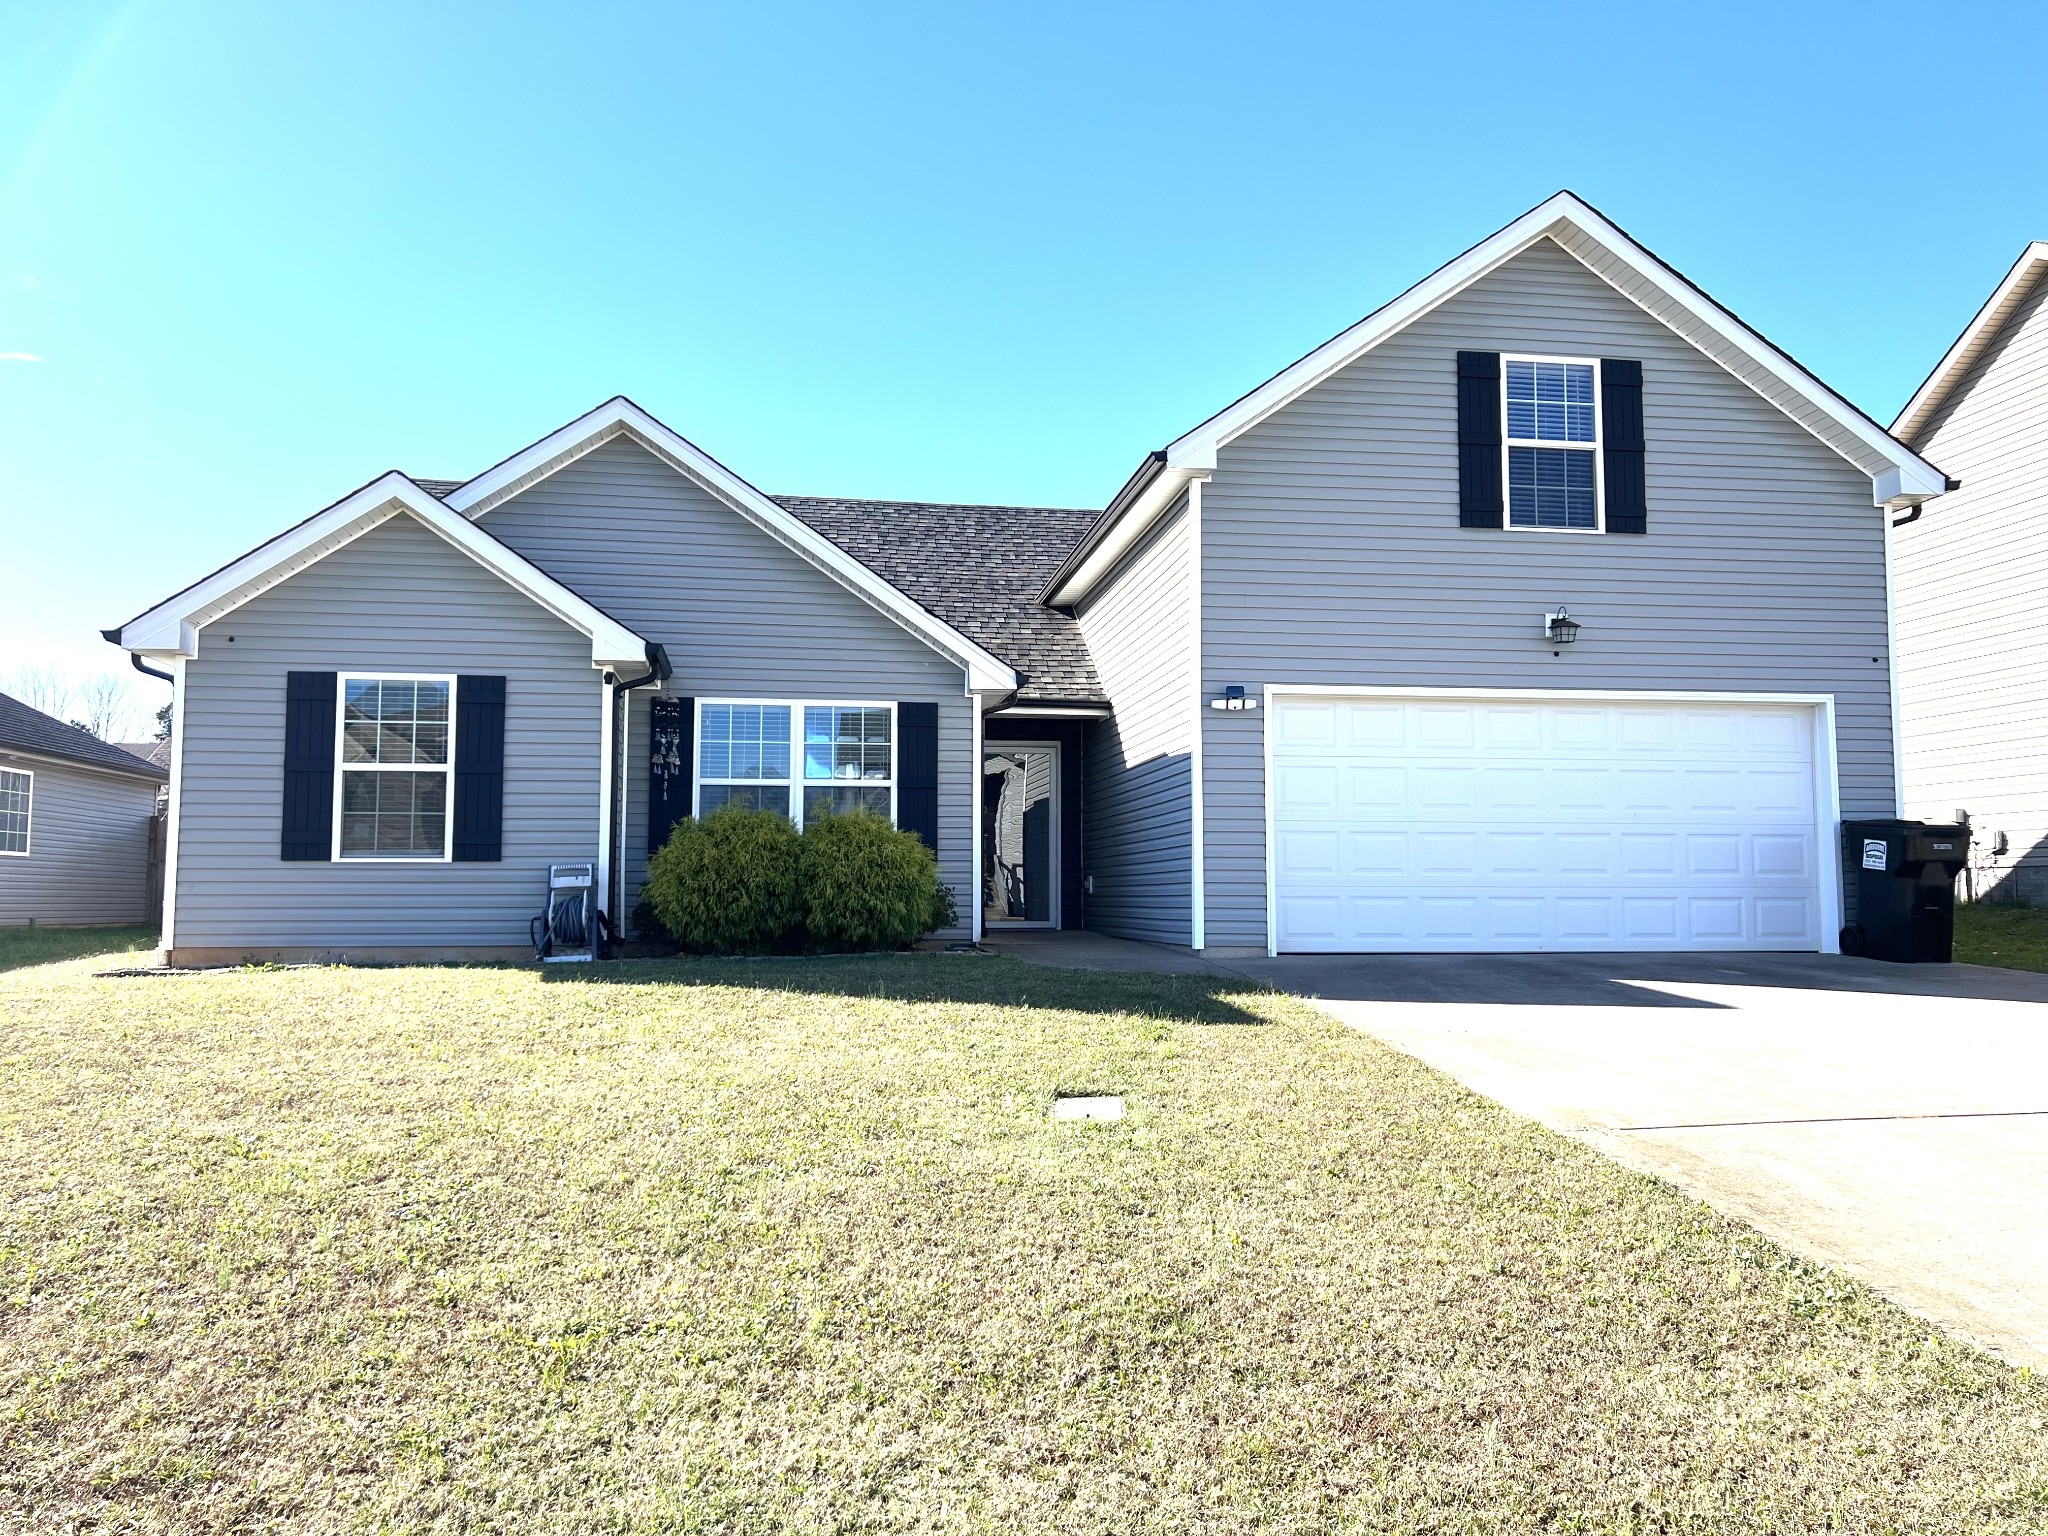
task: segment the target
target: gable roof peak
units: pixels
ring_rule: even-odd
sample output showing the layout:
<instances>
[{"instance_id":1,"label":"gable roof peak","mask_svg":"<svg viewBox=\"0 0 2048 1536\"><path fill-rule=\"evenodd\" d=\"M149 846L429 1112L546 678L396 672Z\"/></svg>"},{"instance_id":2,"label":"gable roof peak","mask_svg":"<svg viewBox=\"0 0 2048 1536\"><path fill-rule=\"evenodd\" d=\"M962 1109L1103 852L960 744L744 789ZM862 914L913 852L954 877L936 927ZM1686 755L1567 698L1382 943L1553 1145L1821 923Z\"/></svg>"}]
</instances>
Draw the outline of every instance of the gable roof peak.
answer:
<instances>
[{"instance_id":1,"label":"gable roof peak","mask_svg":"<svg viewBox=\"0 0 2048 1536\"><path fill-rule=\"evenodd\" d=\"M1891 431L1903 441L1919 446L1955 390L1994 343L2013 314L2026 303L2048 270L2048 242L2036 241L2029 244L1955 342L1936 365L1894 421Z\"/></svg>"}]
</instances>

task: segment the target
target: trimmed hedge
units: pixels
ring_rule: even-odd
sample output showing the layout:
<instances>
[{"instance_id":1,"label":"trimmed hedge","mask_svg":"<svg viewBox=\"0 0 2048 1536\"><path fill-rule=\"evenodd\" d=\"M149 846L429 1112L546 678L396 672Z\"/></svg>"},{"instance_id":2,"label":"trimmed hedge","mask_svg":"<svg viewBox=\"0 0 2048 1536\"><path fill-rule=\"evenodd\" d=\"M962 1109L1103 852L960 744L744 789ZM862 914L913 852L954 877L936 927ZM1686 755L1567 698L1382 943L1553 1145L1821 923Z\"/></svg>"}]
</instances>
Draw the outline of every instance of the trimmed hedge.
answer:
<instances>
[{"instance_id":1,"label":"trimmed hedge","mask_svg":"<svg viewBox=\"0 0 2048 1536\"><path fill-rule=\"evenodd\" d=\"M726 806L702 820L684 819L650 861L641 904L680 947L700 951L740 952L806 946L839 950L907 947L924 935L957 922L953 891L939 882L936 858L918 837L867 811L813 817L800 836L781 815Z\"/></svg>"},{"instance_id":2,"label":"trimmed hedge","mask_svg":"<svg viewBox=\"0 0 2048 1536\"><path fill-rule=\"evenodd\" d=\"M783 816L728 803L703 819L687 818L677 824L668 842L650 858L644 898L670 936L686 949L738 952L772 949L790 942L801 917L798 895L798 833Z\"/></svg>"}]
</instances>

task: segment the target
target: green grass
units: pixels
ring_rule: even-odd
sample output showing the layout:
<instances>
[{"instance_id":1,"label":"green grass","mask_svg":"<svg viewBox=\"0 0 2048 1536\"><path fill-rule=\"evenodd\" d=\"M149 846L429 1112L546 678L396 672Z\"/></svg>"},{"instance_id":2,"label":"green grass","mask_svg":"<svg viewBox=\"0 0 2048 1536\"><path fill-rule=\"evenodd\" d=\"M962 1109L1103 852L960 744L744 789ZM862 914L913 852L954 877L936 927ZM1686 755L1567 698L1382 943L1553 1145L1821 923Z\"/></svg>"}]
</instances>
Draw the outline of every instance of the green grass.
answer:
<instances>
[{"instance_id":1,"label":"green grass","mask_svg":"<svg viewBox=\"0 0 2048 1536\"><path fill-rule=\"evenodd\" d=\"M524 968L277 971L94 980L87 960L10 971L0 990L0 1530L171 1532L2037 1532L2048 1524L2048 1389L1674 1193L1464 1093L1444 1078L1289 1000L1208 979L1043 971L992 956ZM1115 1126L1048 1123L1055 1091L1122 1091L1133 1113Z\"/></svg>"},{"instance_id":2,"label":"green grass","mask_svg":"<svg viewBox=\"0 0 2048 1536\"><path fill-rule=\"evenodd\" d=\"M109 964L147 964L159 938L155 927L94 927L0 926L0 972L84 956L110 955Z\"/></svg>"},{"instance_id":3,"label":"green grass","mask_svg":"<svg viewBox=\"0 0 2048 1536\"><path fill-rule=\"evenodd\" d=\"M2035 971L2048 971L2048 909L1989 903L1965 903L1956 908L1954 959L1971 963Z\"/></svg>"}]
</instances>

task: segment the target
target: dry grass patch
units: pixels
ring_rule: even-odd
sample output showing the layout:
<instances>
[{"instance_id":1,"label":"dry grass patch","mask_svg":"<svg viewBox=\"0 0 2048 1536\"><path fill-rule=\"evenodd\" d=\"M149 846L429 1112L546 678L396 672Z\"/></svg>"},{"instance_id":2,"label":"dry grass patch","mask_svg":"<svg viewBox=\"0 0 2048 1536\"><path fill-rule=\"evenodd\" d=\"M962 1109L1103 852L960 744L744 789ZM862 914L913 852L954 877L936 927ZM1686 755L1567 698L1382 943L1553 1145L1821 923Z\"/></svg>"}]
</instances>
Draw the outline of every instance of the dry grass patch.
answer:
<instances>
[{"instance_id":1,"label":"dry grass patch","mask_svg":"<svg viewBox=\"0 0 2048 1536\"><path fill-rule=\"evenodd\" d=\"M899 956L871 960L619 965L596 972L466 969L253 971L172 979L95 980L82 960L0 974L0 1528L123 1532L1186 1531L2039 1531L2048 1521L2048 1391L1872 1296L1287 999L1191 979L1052 972L985 957ZM1054 1092L1123 1092L1132 1114L1118 1125L1050 1124Z\"/></svg>"}]
</instances>

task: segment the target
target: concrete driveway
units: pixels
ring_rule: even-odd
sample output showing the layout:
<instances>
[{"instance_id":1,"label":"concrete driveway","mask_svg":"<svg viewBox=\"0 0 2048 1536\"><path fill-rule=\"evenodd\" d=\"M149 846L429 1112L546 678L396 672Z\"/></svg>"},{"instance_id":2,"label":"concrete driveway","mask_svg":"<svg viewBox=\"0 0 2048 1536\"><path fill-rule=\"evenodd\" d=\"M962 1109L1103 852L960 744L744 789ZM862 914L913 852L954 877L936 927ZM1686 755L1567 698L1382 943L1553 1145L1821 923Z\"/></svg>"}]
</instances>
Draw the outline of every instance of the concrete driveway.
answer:
<instances>
[{"instance_id":1,"label":"concrete driveway","mask_svg":"<svg viewBox=\"0 0 2048 1536\"><path fill-rule=\"evenodd\" d=\"M1670 1182L1804 1255L1861 1278L1902 1304L2017 1361L2048 1368L2048 976L1968 966L1911 967L1816 955L1307 956L1233 962L1230 968L1309 998L1336 1017L1442 1069L1477 1092Z\"/></svg>"}]
</instances>

